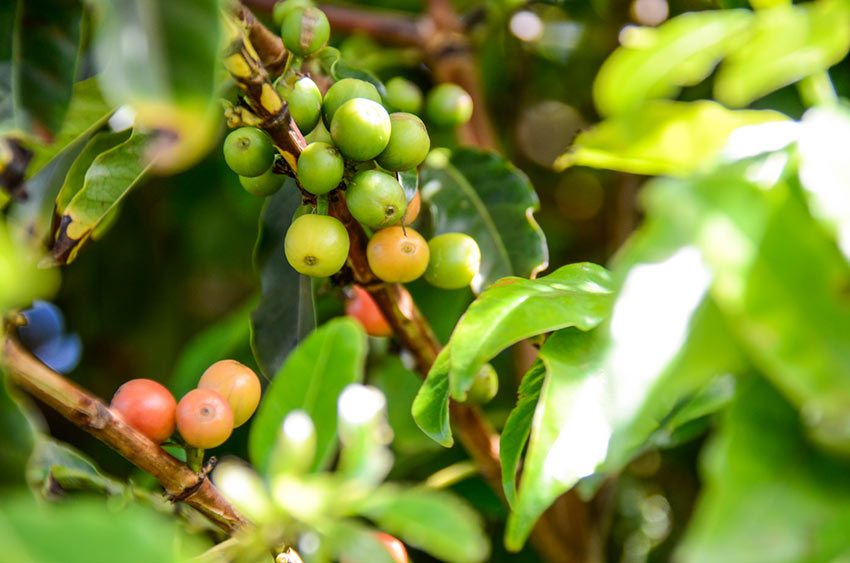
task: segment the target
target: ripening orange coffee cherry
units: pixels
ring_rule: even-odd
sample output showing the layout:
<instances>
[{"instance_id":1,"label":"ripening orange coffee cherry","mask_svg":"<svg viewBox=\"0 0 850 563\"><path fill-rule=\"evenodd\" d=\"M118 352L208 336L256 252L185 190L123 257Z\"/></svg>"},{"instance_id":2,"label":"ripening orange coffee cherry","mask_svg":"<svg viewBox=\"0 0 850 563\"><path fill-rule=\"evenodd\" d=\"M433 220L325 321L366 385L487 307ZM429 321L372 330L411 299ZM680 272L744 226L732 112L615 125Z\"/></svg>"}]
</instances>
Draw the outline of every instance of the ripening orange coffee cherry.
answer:
<instances>
[{"instance_id":1,"label":"ripening orange coffee cherry","mask_svg":"<svg viewBox=\"0 0 850 563\"><path fill-rule=\"evenodd\" d=\"M399 540L393 536L382 532L377 532L376 535L378 538L384 545L390 553L393 560L397 563L409 563L408 555L404 544Z\"/></svg>"},{"instance_id":2,"label":"ripening orange coffee cherry","mask_svg":"<svg viewBox=\"0 0 850 563\"><path fill-rule=\"evenodd\" d=\"M411 228L406 228L406 235L401 226L392 226L376 232L367 244L367 260L372 271L383 281L404 283L412 281L420 277L428 267L430 253L428 245L424 238L417 232Z\"/></svg>"},{"instance_id":3,"label":"ripening orange coffee cherry","mask_svg":"<svg viewBox=\"0 0 850 563\"><path fill-rule=\"evenodd\" d=\"M240 362L233 360L221 360L211 365L203 374L198 384L198 388L210 389L220 394L228 403L233 411L234 427L238 427L245 423L254 413L259 403L261 395L261 384L255 372Z\"/></svg>"},{"instance_id":4,"label":"ripening orange coffee cherry","mask_svg":"<svg viewBox=\"0 0 850 563\"><path fill-rule=\"evenodd\" d=\"M232 409L226 400L218 393L210 389L199 388L188 392L178 403L176 413L176 420L177 428L184 440L191 446L202 449L212 448L220 445L226 441L232 433L234 419Z\"/></svg>"},{"instance_id":5,"label":"ripening orange coffee cherry","mask_svg":"<svg viewBox=\"0 0 850 563\"><path fill-rule=\"evenodd\" d=\"M368 292L360 286L352 286L353 296L345 301L345 314L360 322L367 334L374 337L384 337L392 335L392 329L377 304Z\"/></svg>"},{"instance_id":6,"label":"ripening orange coffee cherry","mask_svg":"<svg viewBox=\"0 0 850 563\"><path fill-rule=\"evenodd\" d=\"M110 406L125 422L149 438L156 443L161 443L167 439L173 434L175 427L175 412L177 404L170 391L158 382L148 379L133 379L120 386L113 397Z\"/></svg>"}]
</instances>

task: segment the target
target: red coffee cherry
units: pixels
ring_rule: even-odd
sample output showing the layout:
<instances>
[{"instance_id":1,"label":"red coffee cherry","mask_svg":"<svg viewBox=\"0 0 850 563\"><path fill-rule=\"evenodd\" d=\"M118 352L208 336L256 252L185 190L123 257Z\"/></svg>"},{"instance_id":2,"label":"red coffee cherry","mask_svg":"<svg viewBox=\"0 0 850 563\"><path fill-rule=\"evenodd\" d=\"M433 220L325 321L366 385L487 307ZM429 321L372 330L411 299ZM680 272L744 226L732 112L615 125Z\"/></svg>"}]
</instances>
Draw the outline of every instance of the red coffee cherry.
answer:
<instances>
[{"instance_id":1,"label":"red coffee cherry","mask_svg":"<svg viewBox=\"0 0 850 563\"><path fill-rule=\"evenodd\" d=\"M211 365L203 374L198 384L198 388L213 390L225 398L233 411L234 427L239 427L249 419L255 411L259 403L261 395L261 384L255 372L236 360L221 360Z\"/></svg>"},{"instance_id":2,"label":"red coffee cherry","mask_svg":"<svg viewBox=\"0 0 850 563\"><path fill-rule=\"evenodd\" d=\"M409 563L408 555L405 547L403 543L395 537L383 532L377 532L376 535L378 539L382 542L390 553L393 559L398 563Z\"/></svg>"},{"instance_id":3,"label":"red coffee cherry","mask_svg":"<svg viewBox=\"0 0 850 563\"><path fill-rule=\"evenodd\" d=\"M110 404L110 408L114 411L128 424L155 442L160 444L173 434L175 427L175 412L177 404L169 390L159 383L149 379L134 379L123 384L116 392Z\"/></svg>"},{"instance_id":4,"label":"red coffee cherry","mask_svg":"<svg viewBox=\"0 0 850 563\"><path fill-rule=\"evenodd\" d=\"M177 405L176 416L177 429L187 444L194 447L203 449L212 448L220 445L226 441L232 433L234 420L233 412L227 401L218 393L210 389L199 388L191 391L184 396Z\"/></svg>"},{"instance_id":5,"label":"red coffee cherry","mask_svg":"<svg viewBox=\"0 0 850 563\"><path fill-rule=\"evenodd\" d=\"M367 334L374 337L384 337L392 335L392 329L383 314L374 300L366 290L359 286L352 286L353 296L345 302L345 314L360 322Z\"/></svg>"}]
</instances>

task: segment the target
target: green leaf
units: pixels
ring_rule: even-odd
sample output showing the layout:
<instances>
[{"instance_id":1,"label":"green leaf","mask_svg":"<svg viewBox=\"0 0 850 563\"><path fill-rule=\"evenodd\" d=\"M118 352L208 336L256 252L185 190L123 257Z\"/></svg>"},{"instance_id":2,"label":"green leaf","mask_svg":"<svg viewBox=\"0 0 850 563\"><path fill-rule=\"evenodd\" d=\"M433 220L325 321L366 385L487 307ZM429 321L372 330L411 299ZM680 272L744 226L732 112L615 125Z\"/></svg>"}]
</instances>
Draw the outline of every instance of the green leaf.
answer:
<instances>
[{"instance_id":1,"label":"green leaf","mask_svg":"<svg viewBox=\"0 0 850 563\"><path fill-rule=\"evenodd\" d=\"M39 129L52 133L59 129L64 119L74 82L81 37L82 6L77 0L7 0L0 9L0 134L8 132L33 133Z\"/></svg>"},{"instance_id":2,"label":"green leaf","mask_svg":"<svg viewBox=\"0 0 850 563\"><path fill-rule=\"evenodd\" d=\"M597 464L604 459L610 428L605 409L605 376L603 370L604 357L601 353L597 335L592 332L581 332L575 329L564 329L553 334L540 351L540 357L546 368L546 375L534 415L531 436L520 485L514 508L509 516L504 544L510 551L517 551L521 548L538 518L555 499L569 489L581 478L593 473Z\"/></svg>"},{"instance_id":3,"label":"green leaf","mask_svg":"<svg viewBox=\"0 0 850 563\"><path fill-rule=\"evenodd\" d=\"M355 563L397 563L373 530L353 521L343 520L338 520L325 523L318 528L323 538L321 549L325 551L331 551L327 555L332 556L334 560L343 560Z\"/></svg>"},{"instance_id":4,"label":"green leaf","mask_svg":"<svg viewBox=\"0 0 850 563\"><path fill-rule=\"evenodd\" d=\"M316 425L317 453L314 468L323 467L328 463L334 451L337 432L337 397L345 386L363 379L366 344L366 336L357 321L349 318L338 318L330 321L315 331L291 353L265 393L253 422L249 438L249 451L252 463L260 470L265 470L270 451L274 447L285 416L294 409L302 409L308 413Z\"/></svg>"},{"instance_id":5,"label":"green leaf","mask_svg":"<svg viewBox=\"0 0 850 563\"><path fill-rule=\"evenodd\" d=\"M562 169L570 166L579 165L649 175L670 175L683 176L711 166L717 161L731 134L740 127L788 119L780 113L768 110L729 110L712 101L679 102L669 101L649 102L638 111L611 118L578 135L569 151L557 159L556 167Z\"/></svg>"},{"instance_id":6,"label":"green leaf","mask_svg":"<svg viewBox=\"0 0 850 563\"><path fill-rule=\"evenodd\" d=\"M507 278L485 290L468 309L457 325L448 345L451 349L450 385L452 397L462 401L480 368L505 348L523 339L550 331L572 326L588 331L599 324L609 313L613 298L613 291L609 273L600 266L588 263L580 263L565 266L546 276L536 280L517 278Z\"/></svg>"},{"instance_id":7,"label":"green leaf","mask_svg":"<svg viewBox=\"0 0 850 563\"><path fill-rule=\"evenodd\" d=\"M34 447L38 429L32 414L27 409L27 405L34 409L35 405L28 405L26 400L7 378L0 365L0 432L4 438L4 444L0 451L0 463L4 469L0 477L0 482L3 486L10 485L19 485L24 483L25 467Z\"/></svg>"},{"instance_id":8,"label":"green leaf","mask_svg":"<svg viewBox=\"0 0 850 563\"><path fill-rule=\"evenodd\" d=\"M276 194L266 198L260 220L259 232L254 251L253 263L261 281L261 298L251 317L251 346L258 364L265 375L270 378L277 372L290 351L316 327L316 317L311 278L298 274L288 263L284 254L284 239L296 209L301 205L301 194L290 177Z\"/></svg>"},{"instance_id":9,"label":"green leaf","mask_svg":"<svg viewBox=\"0 0 850 563\"><path fill-rule=\"evenodd\" d=\"M718 71L715 82L715 95L720 102L732 107L742 107L771 92L806 77L825 70L843 59L850 48L850 5L842 0L828 0L795 6L788 5L758 11L746 42L728 56Z\"/></svg>"},{"instance_id":10,"label":"green leaf","mask_svg":"<svg viewBox=\"0 0 850 563\"><path fill-rule=\"evenodd\" d=\"M86 172L83 186L74 196L63 212L58 224L54 242L51 249L54 258L58 264L68 264L75 259L83 243L87 241L93 231L104 218L127 194L136 185L151 166L148 152L152 138L149 134L134 132L126 141L102 153L96 157Z\"/></svg>"},{"instance_id":11,"label":"green leaf","mask_svg":"<svg viewBox=\"0 0 850 563\"><path fill-rule=\"evenodd\" d=\"M752 12L744 10L690 12L673 18L656 28L634 28L624 33L623 44L603 64L593 84L594 99L601 115L610 116L635 112L648 100L675 96L681 87L698 83L708 76L723 57L736 49L753 18Z\"/></svg>"},{"instance_id":12,"label":"green leaf","mask_svg":"<svg viewBox=\"0 0 850 563\"><path fill-rule=\"evenodd\" d=\"M449 422L449 405L450 395L449 384L450 350L447 345L441 351L431 368L427 377L420 388L412 404L412 415L416 423L425 434L444 447L451 447L454 443Z\"/></svg>"},{"instance_id":13,"label":"green leaf","mask_svg":"<svg viewBox=\"0 0 850 563\"><path fill-rule=\"evenodd\" d=\"M500 458L502 469L502 481L506 499L510 507L514 508L516 500L516 477L521 457L531 431L533 417L543 385L546 372L546 366L539 358L525 374L519 387L517 404L511 412L506 421L500 437Z\"/></svg>"},{"instance_id":14,"label":"green leaf","mask_svg":"<svg viewBox=\"0 0 850 563\"><path fill-rule=\"evenodd\" d=\"M103 131L95 134L86 145L69 169L64 182L56 198L55 212L60 217L75 195L83 188L86 174L96 157L126 141L131 134L130 130L119 132Z\"/></svg>"},{"instance_id":15,"label":"green leaf","mask_svg":"<svg viewBox=\"0 0 850 563\"><path fill-rule=\"evenodd\" d=\"M539 207L539 201L527 176L498 154L469 148L459 148L447 155L445 150L432 151L421 171L421 196L424 204L430 206L434 235L449 232L463 232L473 237L481 248L482 259L480 272L471 285L477 293L500 278L509 275L532 277L545 268L548 262L548 253L543 232L532 217L532 212Z\"/></svg>"},{"instance_id":16,"label":"green leaf","mask_svg":"<svg viewBox=\"0 0 850 563\"><path fill-rule=\"evenodd\" d=\"M848 556L845 530L850 524L850 486L846 478L850 468L846 460L829 456L811 445L806 439L798 412L761 379L750 378L744 383L702 456L702 490L697 507L674 559L688 563L728 561L838 561Z\"/></svg>"},{"instance_id":17,"label":"green leaf","mask_svg":"<svg viewBox=\"0 0 850 563\"><path fill-rule=\"evenodd\" d=\"M480 516L457 496L446 491L417 488L402 488L386 484L378 489L366 499L359 509L359 513L375 522L378 527L401 539L406 543L430 554L440 560L452 563L471 563L485 560L489 553L489 547Z\"/></svg>"},{"instance_id":18,"label":"green leaf","mask_svg":"<svg viewBox=\"0 0 850 563\"><path fill-rule=\"evenodd\" d=\"M194 163L217 142L216 128L222 114L216 106L216 72L223 41L220 18L221 3L217 0L90 0L99 10L100 19L94 43L95 58L101 71L98 78L106 98L115 105L131 104L136 113L136 124L141 127L166 133L159 138L164 142L157 145L157 169L169 171L180 170Z\"/></svg>"},{"instance_id":19,"label":"green leaf","mask_svg":"<svg viewBox=\"0 0 850 563\"><path fill-rule=\"evenodd\" d=\"M250 334L250 312L254 306L253 298L250 302L204 330L193 338L181 351L176 363L169 385L170 389L176 397L181 397L197 385L198 381L205 370L211 365L219 360L231 358L242 348L246 347Z\"/></svg>"},{"instance_id":20,"label":"green leaf","mask_svg":"<svg viewBox=\"0 0 850 563\"><path fill-rule=\"evenodd\" d=\"M128 563L148 563L152 561L177 562L199 555L210 543L206 540L185 534L174 520L142 506L131 504L118 511L110 510L106 502L98 499L76 498L73 503L59 504L53 503L37 504L29 493L6 494L0 508L0 539L4 547L4 559L22 563L35 563L49 561L61 561L69 563L89 563L93 561L120 561Z\"/></svg>"}]
</instances>

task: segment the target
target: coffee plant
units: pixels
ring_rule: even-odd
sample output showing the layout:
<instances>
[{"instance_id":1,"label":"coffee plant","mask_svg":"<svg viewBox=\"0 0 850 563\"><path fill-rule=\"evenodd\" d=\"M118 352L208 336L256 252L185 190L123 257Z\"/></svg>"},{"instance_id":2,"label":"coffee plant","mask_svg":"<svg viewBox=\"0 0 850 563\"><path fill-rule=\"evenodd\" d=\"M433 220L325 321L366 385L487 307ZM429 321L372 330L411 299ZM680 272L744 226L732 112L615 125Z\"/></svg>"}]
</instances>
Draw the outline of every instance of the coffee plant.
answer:
<instances>
[{"instance_id":1,"label":"coffee plant","mask_svg":"<svg viewBox=\"0 0 850 563\"><path fill-rule=\"evenodd\" d=\"M757 0L590 2L370 2L368 7L297 0L13 0L0 6L0 426L6 439L0 450L0 534L8 561L367 562L371 563L515 561L840 561L849 557L850 471L850 118L850 1Z\"/></svg>"}]
</instances>

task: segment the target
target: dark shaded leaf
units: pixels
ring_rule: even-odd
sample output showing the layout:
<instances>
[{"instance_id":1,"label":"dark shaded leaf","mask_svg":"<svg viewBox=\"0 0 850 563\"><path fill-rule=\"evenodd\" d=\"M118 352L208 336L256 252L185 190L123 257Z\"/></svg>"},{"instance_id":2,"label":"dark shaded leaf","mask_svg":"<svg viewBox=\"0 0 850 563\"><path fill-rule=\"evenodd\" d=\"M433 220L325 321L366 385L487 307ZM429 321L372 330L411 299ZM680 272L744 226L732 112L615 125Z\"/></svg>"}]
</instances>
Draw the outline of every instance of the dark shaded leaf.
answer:
<instances>
[{"instance_id":1,"label":"dark shaded leaf","mask_svg":"<svg viewBox=\"0 0 850 563\"><path fill-rule=\"evenodd\" d=\"M476 294L503 276L514 275L530 278L545 268L548 262L548 253L543 232L532 217L532 212L538 208L539 201L527 176L498 154L469 148L459 148L450 153L443 150L432 151L421 171L420 183L422 202L430 207L434 235L450 232L463 232L475 239L481 250L482 258L480 274L471 282Z\"/></svg>"}]
</instances>

